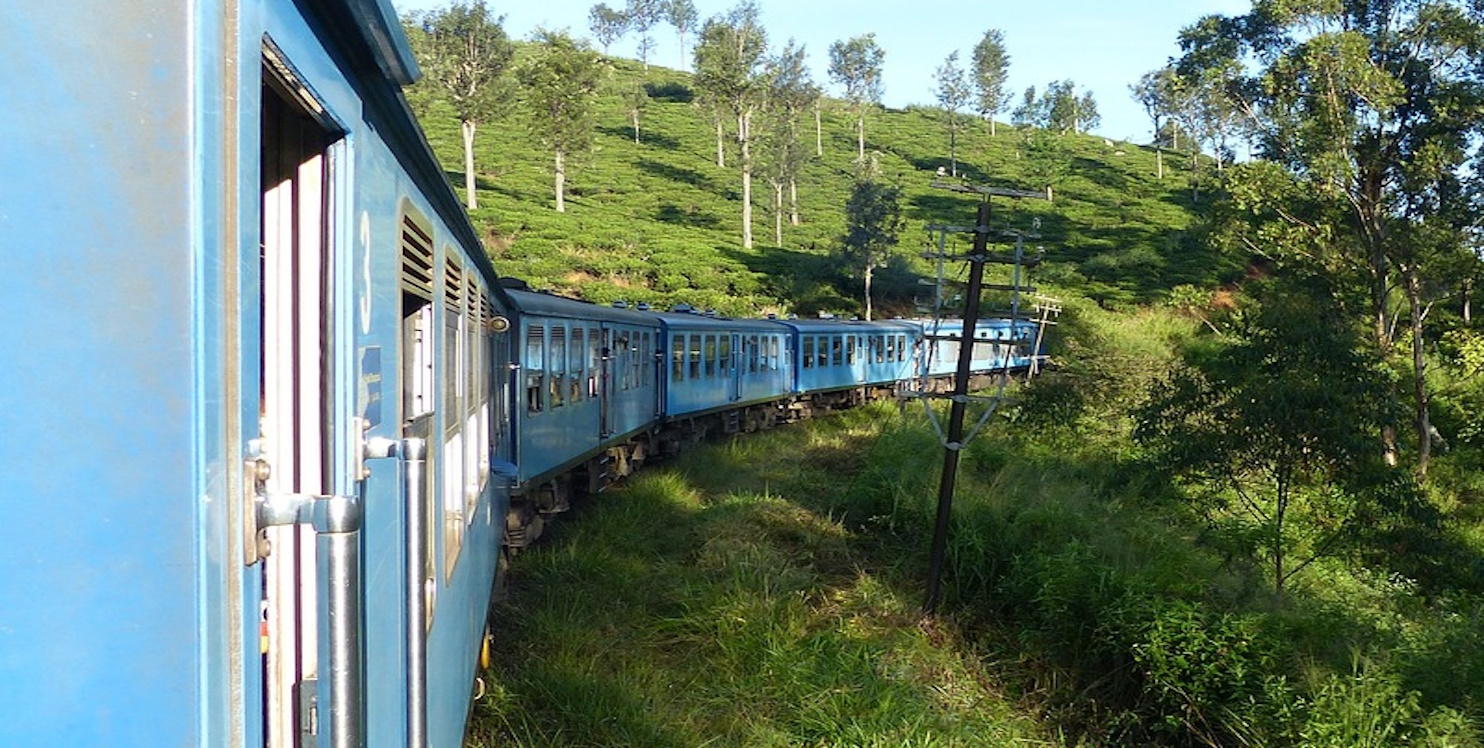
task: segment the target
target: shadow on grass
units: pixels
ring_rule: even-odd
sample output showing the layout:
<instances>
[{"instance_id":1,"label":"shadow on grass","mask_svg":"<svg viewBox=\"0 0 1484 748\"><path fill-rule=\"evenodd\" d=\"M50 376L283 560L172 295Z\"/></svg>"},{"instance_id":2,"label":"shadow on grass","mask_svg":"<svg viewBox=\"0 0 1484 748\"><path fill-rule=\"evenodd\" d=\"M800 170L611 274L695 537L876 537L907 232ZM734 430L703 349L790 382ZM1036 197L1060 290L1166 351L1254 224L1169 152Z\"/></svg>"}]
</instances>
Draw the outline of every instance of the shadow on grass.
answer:
<instances>
[{"instance_id":1,"label":"shadow on grass","mask_svg":"<svg viewBox=\"0 0 1484 748\"><path fill-rule=\"evenodd\" d=\"M707 176L698 171L646 158L641 158L636 163L637 168L646 173L698 188L705 187L710 189L710 181Z\"/></svg>"},{"instance_id":2,"label":"shadow on grass","mask_svg":"<svg viewBox=\"0 0 1484 748\"><path fill-rule=\"evenodd\" d=\"M677 139L645 129L645 123L641 117L640 137L638 143L634 143L634 132L631 124L623 126L605 125L597 127L597 131L606 135L622 139L633 145L664 149L668 151L680 150L681 144Z\"/></svg>"},{"instance_id":3,"label":"shadow on grass","mask_svg":"<svg viewBox=\"0 0 1484 748\"><path fill-rule=\"evenodd\" d=\"M695 228L714 229L721 225L721 221L714 215L702 212L694 206L683 208L672 203L667 203L660 206L655 215L656 219L665 223Z\"/></svg>"}]
</instances>

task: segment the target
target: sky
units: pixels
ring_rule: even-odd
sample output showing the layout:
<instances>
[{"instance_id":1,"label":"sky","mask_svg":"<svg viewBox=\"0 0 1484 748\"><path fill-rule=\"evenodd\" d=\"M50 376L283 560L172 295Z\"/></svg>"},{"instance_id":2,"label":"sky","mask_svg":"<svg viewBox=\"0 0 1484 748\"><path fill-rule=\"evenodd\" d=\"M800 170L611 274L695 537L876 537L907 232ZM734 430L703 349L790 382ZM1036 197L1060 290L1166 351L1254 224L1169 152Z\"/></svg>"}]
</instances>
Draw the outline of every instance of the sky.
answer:
<instances>
[{"instance_id":1,"label":"sky","mask_svg":"<svg viewBox=\"0 0 1484 748\"><path fill-rule=\"evenodd\" d=\"M778 52L791 37L806 48L815 81L834 97L843 93L827 76L829 45L871 32L885 55L883 69L884 105L899 108L913 104L936 105L934 72L955 49L962 67L970 68L973 48L990 28L1001 30L1010 59L1008 89L1014 106L1027 86L1043 90L1050 81L1072 80L1080 91L1092 91L1103 122L1093 131L1108 139L1149 142L1152 123L1128 90L1141 75L1162 66L1178 53L1177 38L1180 29L1207 14L1242 14L1252 7L1248 0L864 0L757 0L771 52ZM528 39L536 29L567 30L579 38L591 38L587 13L599 0L486 0L491 12L504 16L504 29L513 38ZM650 64L689 69L691 32L683 59L674 27L662 24L650 30L655 42ZM736 0L694 0L701 22L734 7ZM638 38L632 31L609 49L611 55L638 59ZM399 12L444 7L450 0L392 0ZM619 10L626 0L603 0ZM1007 122L1008 110L997 117Z\"/></svg>"}]
</instances>

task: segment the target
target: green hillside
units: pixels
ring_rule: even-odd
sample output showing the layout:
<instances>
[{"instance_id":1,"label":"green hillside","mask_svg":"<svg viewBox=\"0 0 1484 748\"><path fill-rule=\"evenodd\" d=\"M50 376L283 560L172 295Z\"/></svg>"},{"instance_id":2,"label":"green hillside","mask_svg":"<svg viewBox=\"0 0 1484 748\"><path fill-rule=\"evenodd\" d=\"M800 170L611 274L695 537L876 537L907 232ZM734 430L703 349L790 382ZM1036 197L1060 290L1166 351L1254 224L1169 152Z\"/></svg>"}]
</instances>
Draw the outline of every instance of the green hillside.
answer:
<instances>
[{"instance_id":1,"label":"green hillside","mask_svg":"<svg viewBox=\"0 0 1484 748\"><path fill-rule=\"evenodd\" d=\"M476 143L479 194L474 219L501 274L602 303L621 299L668 305L681 302L738 315L778 312L859 312L860 282L833 256L844 228L844 207L857 166L854 123L840 102L827 99L822 121L823 155L810 160L799 183L801 226L784 225L782 246L774 244L771 194L766 179L754 178L754 249L741 247L741 179L732 142L726 168L717 167L715 130L705 110L692 102L689 73L613 59L601 99L594 148L569 165L567 213L553 210L552 156L529 134L517 110L479 126ZM1037 217L1048 262L1038 271L1037 285L1070 288L1105 303L1143 300L1181 283L1213 284L1223 279L1218 261L1189 238L1192 222L1189 156L1165 153L1165 177L1157 180L1154 150L1092 136L1023 131L1002 123L992 138L987 122L975 121L959 137L959 174L970 184L1054 190L1054 202L995 200L996 224L1029 230ZM877 273L877 307L910 314L918 279L935 272L919 255L928 247L927 223L971 223L976 210L974 197L930 186L939 167L949 167L947 132L938 109L874 111L867 119L867 151L877 159L880 176L901 186L908 225L893 266ZM458 119L434 91L425 89L412 91L429 137L453 184L464 184ZM637 144L622 94L642 84L648 93ZM814 127L805 121L805 140L814 140Z\"/></svg>"}]
</instances>

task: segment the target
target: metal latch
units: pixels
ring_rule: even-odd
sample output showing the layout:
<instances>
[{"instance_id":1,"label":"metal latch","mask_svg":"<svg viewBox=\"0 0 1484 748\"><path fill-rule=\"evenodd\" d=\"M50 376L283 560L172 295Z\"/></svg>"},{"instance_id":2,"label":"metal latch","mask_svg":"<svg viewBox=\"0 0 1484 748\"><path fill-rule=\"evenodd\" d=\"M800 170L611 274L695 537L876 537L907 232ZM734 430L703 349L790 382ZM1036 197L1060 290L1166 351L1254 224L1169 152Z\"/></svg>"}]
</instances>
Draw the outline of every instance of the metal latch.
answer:
<instances>
[{"instance_id":1,"label":"metal latch","mask_svg":"<svg viewBox=\"0 0 1484 748\"><path fill-rule=\"evenodd\" d=\"M271 465L262 455L261 442L254 440L250 445L249 456L244 465L243 547L245 565L251 566L270 555L273 549L265 531L270 527L297 524L312 525L318 533L356 532L361 525L361 509L359 499L351 496L268 492L267 482L271 476Z\"/></svg>"}]
</instances>

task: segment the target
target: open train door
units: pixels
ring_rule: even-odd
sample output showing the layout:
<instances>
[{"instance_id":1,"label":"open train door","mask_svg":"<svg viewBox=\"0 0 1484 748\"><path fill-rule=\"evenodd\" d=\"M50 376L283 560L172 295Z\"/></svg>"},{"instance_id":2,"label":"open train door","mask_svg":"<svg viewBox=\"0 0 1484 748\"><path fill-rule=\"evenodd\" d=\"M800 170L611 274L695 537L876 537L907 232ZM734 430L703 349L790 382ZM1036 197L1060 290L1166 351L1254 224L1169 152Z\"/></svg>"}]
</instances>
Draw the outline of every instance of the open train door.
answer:
<instances>
[{"instance_id":1,"label":"open train door","mask_svg":"<svg viewBox=\"0 0 1484 748\"><path fill-rule=\"evenodd\" d=\"M245 477L254 505L247 517L246 563L262 565L260 652L263 670L263 735L267 748L300 748L313 745L354 746L362 744L360 525L359 502L353 497L337 495L335 445L346 439L348 426L337 417L334 364L338 360L332 299L336 298L331 235L335 162L341 135L271 44L264 43L261 151L260 432L250 446Z\"/></svg>"}]
</instances>

